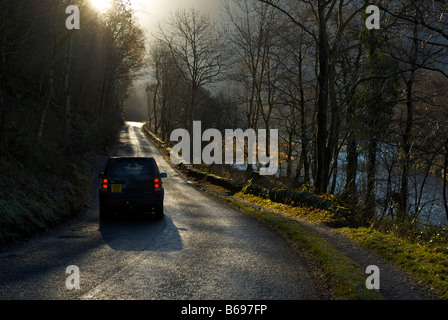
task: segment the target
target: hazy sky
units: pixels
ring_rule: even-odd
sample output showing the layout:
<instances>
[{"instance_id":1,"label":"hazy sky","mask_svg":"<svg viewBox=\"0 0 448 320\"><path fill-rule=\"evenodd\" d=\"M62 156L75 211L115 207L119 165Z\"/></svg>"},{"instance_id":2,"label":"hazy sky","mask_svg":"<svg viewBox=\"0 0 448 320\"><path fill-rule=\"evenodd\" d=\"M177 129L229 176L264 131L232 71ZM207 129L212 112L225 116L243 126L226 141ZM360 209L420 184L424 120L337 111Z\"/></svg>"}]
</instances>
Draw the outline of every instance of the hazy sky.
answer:
<instances>
[{"instance_id":1,"label":"hazy sky","mask_svg":"<svg viewBox=\"0 0 448 320\"><path fill-rule=\"evenodd\" d=\"M131 0L137 17L140 19L143 28L147 31L152 32L154 27L157 22L165 20L173 13L179 9L188 9L193 8L206 11L210 13L212 19L219 17L220 11L219 7L220 7L221 0Z\"/></svg>"},{"instance_id":2,"label":"hazy sky","mask_svg":"<svg viewBox=\"0 0 448 320\"><path fill-rule=\"evenodd\" d=\"M219 19L221 12L220 10L221 0L131 0L135 12L140 21L142 27L147 34L148 41L149 39L150 41L152 32L156 32L155 27L158 22L166 21L172 13L174 13L179 9L188 9L193 8L208 12L213 20ZM141 87L148 79L143 79L136 82L135 87L137 90L129 99L125 104L126 108L126 113L129 120L141 121L146 120L146 93Z\"/></svg>"}]
</instances>

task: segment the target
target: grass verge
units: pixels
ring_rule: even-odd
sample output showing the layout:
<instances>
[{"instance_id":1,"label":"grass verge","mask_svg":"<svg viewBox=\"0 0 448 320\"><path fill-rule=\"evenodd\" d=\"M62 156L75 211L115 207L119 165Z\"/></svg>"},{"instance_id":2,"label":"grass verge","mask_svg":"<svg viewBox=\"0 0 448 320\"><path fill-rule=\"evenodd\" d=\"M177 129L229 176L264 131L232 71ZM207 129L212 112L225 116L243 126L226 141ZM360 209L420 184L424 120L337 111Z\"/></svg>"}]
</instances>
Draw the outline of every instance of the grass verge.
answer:
<instances>
[{"instance_id":1,"label":"grass verge","mask_svg":"<svg viewBox=\"0 0 448 320\"><path fill-rule=\"evenodd\" d=\"M366 248L377 253L378 255L413 274L422 282L430 286L444 299L448 299L448 246L439 244L431 245L424 245L412 242L390 234L385 234L370 228L342 228L339 231L347 235L359 243Z\"/></svg>"},{"instance_id":2,"label":"grass verge","mask_svg":"<svg viewBox=\"0 0 448 320\"><path fill-rule=\"evenodd\" d=\"M383 299L382 295L376 290L367 290L365 283L366 279L364 271L358 264L341 253L332 246L327 240L315 233L305 228L295 221L271 212L258 209L252 207L234 199L228 198L227 202L259 220L274 228L294 244L306 249L319 263L331 289L334 298L340 300L379 300Z\"/></svg>"},{"instance_id":3,"label":"grass verge","mask_svg":"<svg viewBox=\"0 0 448 320\"><path fill-rule=\"evenodd\" d=\"M420 281L435 290L442 299L448 299L448 247L445 241L439 239L438 241L433 240L416 242L401 236L396 235L391 232L387 233L371 228L360 227L354 228L335 228L335 229L351 238L365 248L376 253L388 261L412 274ZM268 199L238 192L235 196L255 204L268 208L276 210L285 215L291 217L300 217L312 222L333 226L335 217L332 213L324 210L317 210L309 208L294 207L274 202ZM432 239L437 239L437 236L433 236Z\"/></svg>"},{"instance_id":4,"label":"grass verge","mask_svg":"<svg viewBox=\"0 0 448 320\"><path fill-rule=\"evenodd\" d=\"M293 206L281 203L276 202L262 197L242 192L237 192L235 196L255 204L279 211L292 217L299 217L304 218L311 222L323 224L330 226L338 225L342 224L347 225L344 220L344 218L339 215L337 215L333 212L321 209L314 208L303 206Z\"/></svg>"},{"instance_id":5,"label":"grass verge","mask_svg":"<svg viewBox=\"0 0 448 320\"><path fill-rule=\"evenodd\" d=\"M412 274L420 281L435 290L442 299L448 299L448 247L445 241L436 239L441 237L434 236L428 241L420 240L419 242L395 234L382 232L373 228L360 227L354 228L335 228L335 229L351 238L365 248L376 253L383 258L402 269ZM324 210L317 210L309 208L294 207L274 202L268 199L238 192L235 196L250 202L267 208L276 210L285 215L291 217L299 217L315 223L319 223L333 226L335 217L332 213Z\"/></svg>"},{"instance_id":6,"label":"grass verge","mask_svg":"<svg viewBox=\"0 0 448 320\"><path fill-rule=\"evenodd\" d=\"M76 125L82 127L83 136L73 128L71 144L61 139L60 131L49 132L36 144L32 131L25 128L7 128L8 135L5 140L5 147L0 150L0 248L23 241L27 241L35 236L70 220L80 213L89 200L92 188L92 173L95 163L107 155L115 144L120 122L117 118L114 123L110 121L97 125L79 121Z\"/></svg>"},{"instance_id":7,"label":"grass verge","mask_svg":"<svg viewBox=\"0 0 448 320\"><path fill-rule=\"evenodd\" d=\"M0 248L4 246L28 239L68 220L78 213L87 202L91 184L89 168L76 167L71 169L72 176L70 181L50 173L44 174L37 174L13 159L5 157L0 157L0 174L2 178L0 182Z\"/></svg>"}]
</instances>

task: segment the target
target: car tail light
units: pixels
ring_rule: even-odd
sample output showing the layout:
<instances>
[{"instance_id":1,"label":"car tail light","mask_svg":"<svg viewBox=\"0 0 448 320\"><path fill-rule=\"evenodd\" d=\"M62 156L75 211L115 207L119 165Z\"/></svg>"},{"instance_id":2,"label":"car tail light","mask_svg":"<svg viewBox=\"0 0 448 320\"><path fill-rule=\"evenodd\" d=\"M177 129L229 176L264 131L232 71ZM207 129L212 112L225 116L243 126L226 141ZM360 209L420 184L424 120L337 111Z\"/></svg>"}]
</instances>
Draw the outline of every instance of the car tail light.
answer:
<instances>
[{"instance_id":1,"label":"car tail light","mask_svg":"<svg viewBox=\"0 0 448 320\"><path fill-rule=\"evenodd\" d=\"M161 189L161 183L160 178L154 178L154 192L156 193L160 193Z\"/></svg>"},{"instance_id":2,"label":"car tail light","mask_svg":"<svg viewBox=\"0 0 448 320\"><path fill-rule=\"evenodd\" d=\"M107 178L104 178L102 181L102 192L106 193L107 191L108 193L108 184L109 182Z\"/></svg>"}]
</instances>

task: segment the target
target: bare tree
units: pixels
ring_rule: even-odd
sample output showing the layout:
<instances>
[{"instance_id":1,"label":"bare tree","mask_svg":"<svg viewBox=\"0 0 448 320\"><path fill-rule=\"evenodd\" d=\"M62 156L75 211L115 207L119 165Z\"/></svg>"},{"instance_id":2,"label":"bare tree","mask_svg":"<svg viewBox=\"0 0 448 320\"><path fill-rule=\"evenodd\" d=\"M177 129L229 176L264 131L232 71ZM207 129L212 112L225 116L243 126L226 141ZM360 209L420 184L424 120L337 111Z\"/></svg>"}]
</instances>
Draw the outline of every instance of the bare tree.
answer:
<instances>
[{"instance_id":1,"label":"bare tree","mask_svg":"<svg viewBox=\"0 0 448 320\"><path fill-rule=\"evenodd\" d=\"M234 0L230 2L223 2L226 17L223 34L231 45L234 53L234 64L240 66L235 72L234 79L246 87L247 98L245 99L246 109L247 126L256 129L261 118L268 129L276 97L274 83L277 77L278 61L275 56L276 49L281 31L278 25L282 23L277 11L256 0Z\"/></svg>"},{"instance_id":2,"label":"bare tree","mask_svg":"<svg viewBox=\"0 0 448 320\"><path fill-rule=\"evenodd\" d=\"M114 10L107 15L105 21L106 28L103 37L104 45L103 58L104 72L103 83L101 91L101 99L99 109L102 115L107 110L112 113L117 113L122 111L123 102L128 96L128 91L135 79L142 75L139 73L146 64L145 57L145 37L143 31L139 26L135 18L131 9L124 0L114 0ZM111 99L106 102L106 98Z\"/></svg>"},{"instance_id":3,"label":"bare tree","mask_svg":"<svg viewBox=\"0 0 448 320\"><path fill-rule=\"evenodd\" d=\"M444 9L440 1L404 1L397 3L386 1L381 1L381 6L392 22L387 37L390 54L396 62L400 69L400 74L403 84L403 103L405 108L399 109L403 115L398 128L401 141L399 145L400 151L401 184L398 198L399 218L402 222L407 219L408 212L409 184L409 173L412 166L411 158L415 156L412 151L412 146L416 143L418 138L415 132L415 109L418 102L422 97L417 96L415 90L415 84L419 79L428 75L424 70L446 74L446 70L441 65L441 61L446 60L446 40L442 41L444 31L439 28L446 20L446 8Z\"/></svg>"},{"instance_id":4,"label":"bare tree","mask_svg":"<svg viewBox=\"0 0 448 320\"><path fill-rule=\"evenodd\" d=\"M149 53L149 59L150 75L151 79L147 87L150 91L152 97L148 96L148 108L152 108L152 112L149 111L150 121L154 118L155 122L154 127L157 127L160 123L161 136L165 142L168 138L169 132L171 132L175 125L180 124L187 127L188 122L184 100L185 100L186 90L189 84L185 82L183 76L178 67L178 63L174 59L171 53L169 46L163 41L157 39L151 43ZM159 121L158 112L160 116L160 122Z\"/></svg>"},{"instance_id":5,"label":"bare tree","mask_svg":"<svg viewBox=\"0 0 448 320\"><path fill-rule=\"evenodd\" d=\"M171 52L172 60L176 65L185 82L189 84L190 90L190 99L189 103L190 113L190 125L191 131L195 115L198 93L201 87L215 84L221 80L222 72L225 66L224 44L216 31L215 26L211 21L209 15L201 12L195 9L189 11L183 10L178 11L170 17L169 21L164 25L159 25L158 35L155 36L161 41L164 42Z\"/></svg>"},{"instance_id":6,"label":"bare tree","mask_svg":"<svg viewBox=\"0 0 448 320\"><path fill-rule=\"evenodd\" d=\"M335 95L336 73L336 64L341 53L359 45L358 43L341 49L340 45L345 34L353 20L360 19L360 12L366 8L364 4L354 1L332 0L318 0L314 2L274 1L259 0L275 8L287 16L293 22L313 38L317 48L317 68L316 117L315 139L314 144L315 154L314 187L319 193L326 193L329 181L330 167L338 140L341 111ZM310 14L305 19L296 15L300 8L308 7Z\"/></svg>"}]
</instances>

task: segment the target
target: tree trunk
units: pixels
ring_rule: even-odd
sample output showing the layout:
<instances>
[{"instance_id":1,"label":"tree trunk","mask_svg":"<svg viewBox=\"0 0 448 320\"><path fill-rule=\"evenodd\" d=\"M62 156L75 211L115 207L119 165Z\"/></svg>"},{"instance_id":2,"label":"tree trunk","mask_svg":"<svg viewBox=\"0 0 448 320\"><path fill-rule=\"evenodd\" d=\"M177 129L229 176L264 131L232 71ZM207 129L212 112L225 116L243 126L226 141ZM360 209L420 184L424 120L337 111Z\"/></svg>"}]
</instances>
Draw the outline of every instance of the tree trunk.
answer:
<instances>
[{"instance_id":1,"label":"tree trunk","mask_svg":"<svg viewBox=\"0 0 448 320\"><path fill-rule=\"evenodd\" d=\"M331 121L329 133L328 140L326 156L328 163L326 168L328 177L327 179L329 180L330 172L330 159L333 159L333 162L331 170L334 176L330 191L330 193L334 193L335 188L336 184L337 170L337 159L339 151L338 144L339 144L340 118L341 118L339 104L336 97L336 92L335 83L336 81L335 66L333 62L329 68L329 99L331 111Z\"/></svg>"},{"instance_id":2,"label":"tree trunk","mask_svg":"<svg viewBox=\"0 0 448 320\"><path fill-rule=\"evenodd\" d=\"M413 123L413 110L412 91L413 79L411 78L406 84L407 93L406 102L407 111L406 126L405 131L402 138L403 142L402 153L403 151L402 172L401 181L400 200L399 205L398 218L403 222L407 219L407 209L408 197L409 193L408 188L409 188L408 183L410 156L411 145L410 144L410 135Z\"/></svg>"},{"instance_id":3,"label":"tree trunk","mask_svg":"<svg viewBox=\"0 0 448 320\"><path fill-rule=\"evenodd\" d=\"M2 83L0 83L0 117L1 115L0 122L0 153L1 155L3 148L4 144L5 122L6 117L5 113L4 102L4 97ZM1 79L1 75L0 77Z\"/></svg>"},{"instance_id":4,"label":"tree trunk","mask_svg":"<svg viewBox=\"0 0 448 320\"><path fill-rule=\"evenodd\" d=\"M106 98L108 90L108 70L106 65L106 69L104 73L103 83L102 85L100 102L99 109L99 115L103 115L105 108Z\"/></svg>"},{"instance_id":5,"label":"tree trunk","mask_svg":"<svg viewBox=\"0 0 448 320\"><path fill-rule=\"evenodd\" d=\"M286 175L289 181L291 179L292 171L292 154L293 132L292 128L291 128L288 133L287 153L287 166Z\"/></svg>"},{"instance_id":6,"label":"tree trunk","mask_svg":"<svg viewBox=\"0 0 448 320\"><path fill-rule=\"evenodd\" d=\"M154 132L157 137L158 133L158 124L157 107L157 96L160 84L157 81L156 87L154 91L153 98L153 105L154 123Z\"/></svg>"},{"instance_id":7,"label":"tree trunk","mask_svg":"<svg viewBox=\"0 0 448 320\"><path fill-rule=\"evenodd\" d=\"M358 162L357 147L357 143L354 130L354 107L350 104L347 111L347 123L348 127L347 144L347 149L346 151L347 157L346 180L345 185L344 192L351 200L355 200L356 194L357 193L356 186L356 178Z\"/></svg>"},{"instance_id":8,"label":"tree trunk","mask_svg":"<svg viewBox=\"0 0 448 320\"><path fill-rule=\"evenodd\" d=\"M42 108L39 120L37 133L36 136L36 142L38 143L41 141L45 124L47 114L50 103L53 96L54 88L54 68L53 64L54 62L54 58L53 56L53 60L51 63L49 72L48 83L48 92Z\"/></svg>"},{"instance_id":9,"label":"tree trunk","mask_svg":"<svg viewBox=\"0 0 448 320\"><path fill-rule=\"evenodd\" d=\"M300 52L298 69L299 75L299 82L300 104L300 129L301 151L300 156L299 167L297 168L295 180L297 181L299 179L301 167L303 164L303 175L304 183L307 184L310 182L310 165L308 159L309 141L306 129L306 123L305 96L303 82L302 71L302 67L303 57L302 52Z\"/></svg>"},{"instance_id":10,"label":"tree trunk","mask_svg":"<svg viewBox=\"0 0 448 320\"><path fill-rule=\"evenodd\" d=\"M364 224L368 223L372 221L375 215L375 204L376 200L375 194L376 172L376 160L377 142L376 138L371 138L368 145L368 151L367 174L367 187L365 197L366 195L365 202L365 209L363 222Z\"/></svg>"},{"instance_id":11,"label":"tree trunk","mask_svg":"<svg viewBox=\"0 0 448 320\"><path fill-rule=\"evenodd\" d=\"M327 141L327 124L328 102L329 70L329 51L325 9L326 5L326 1L322 0L318 2L319 31L318 44L319 75L318 73L318 89L317 104L316 119L317 121L315 141L316 170L314 178L314 185L317 192L326 193L328 182L328 174L329 162L326 145Z\"/></svg>"},{"instance_id":12,"label":"tree trunk","mask_svg":"<svg viewBox=\"0 0 448 320\"><path fill-rule=\"evenodd\" d=\"M70 83L71 61L72 50L73 36L73 31L69 31L70 33L69 38L69 42L67 50L66 58L65 65L66 63L65 86L66 101L65 110L65 126L64 137L67 144L68 142L70 133L71 119L71 90Z\"/></svg>"},{"instance_id":13,"label":"tree trunk","mask_svg":"<svg viewBox=\"0 0 448 320\"><path fill-rule=\"evenodd\" d=\"M447 190L446 192L447 184L447 180L448 176L447 172L448 168L448 140L446 140L445 145L445 154L444 165L443 184L443 197L444 207L446 214L447 220L448 218L448 207Z\"/></svg>"},{"instance_id":14,"label":"tree trunk","mask_svg":"<svg viewBox=\"0 0 448 320\"><path fill-rule=\"evenodd\" d=\"M402 174L400 196L399 210L398 214L400 219L404 222L407 217L407 208L409 192L408 189L408 181L410 161L411 139L411 132L413 125L413 86L415 75L415 70L411 70L409 78L406 82L406 106L407 114L405 131L402 138L403 140L403 151ZM412 55L410 58L410 65L412 66L416 63L419 47L417 37L418 39L418 33L417 24L414 24L413 35L414 39L412 43Z\"/></svg>"}]
</instances>

